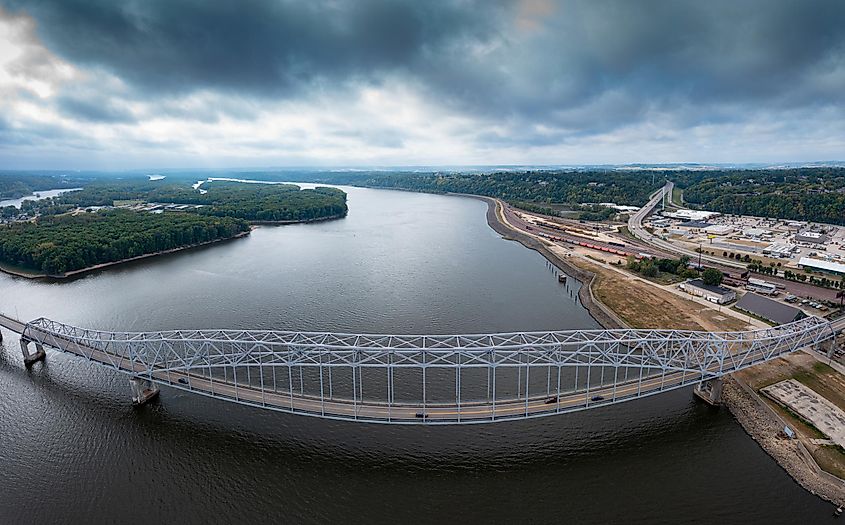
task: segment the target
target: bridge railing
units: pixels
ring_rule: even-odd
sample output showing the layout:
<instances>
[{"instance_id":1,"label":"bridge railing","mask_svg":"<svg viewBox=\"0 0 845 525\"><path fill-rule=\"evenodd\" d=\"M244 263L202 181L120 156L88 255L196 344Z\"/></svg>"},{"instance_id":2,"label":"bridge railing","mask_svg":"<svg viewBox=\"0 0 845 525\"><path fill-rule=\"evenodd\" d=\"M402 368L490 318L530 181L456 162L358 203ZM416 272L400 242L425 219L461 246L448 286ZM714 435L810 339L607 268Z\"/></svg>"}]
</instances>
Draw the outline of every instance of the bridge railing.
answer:
<instances>
[{"instance_id":1,"label":"bridge railing","mask_svg":"<svg viewBox=\"0 0 845 525\"><path fill-rule=\"evenodd\" d=\"M475 418L529 417L620 401L700 382L829 339L834 334L828 322L812 317L778 327L740 332L713 332L674 330L587 330L461 335L393 335L241 330L178 330L151 332L115 332L81 328L41 318L27 324L22 338L75 354L134 376L217 397L287 411L377 421L414 418L414 410L439 410L442 422ZM406 406L412 413L396 414Z\"/></svg>"}]
</instances>

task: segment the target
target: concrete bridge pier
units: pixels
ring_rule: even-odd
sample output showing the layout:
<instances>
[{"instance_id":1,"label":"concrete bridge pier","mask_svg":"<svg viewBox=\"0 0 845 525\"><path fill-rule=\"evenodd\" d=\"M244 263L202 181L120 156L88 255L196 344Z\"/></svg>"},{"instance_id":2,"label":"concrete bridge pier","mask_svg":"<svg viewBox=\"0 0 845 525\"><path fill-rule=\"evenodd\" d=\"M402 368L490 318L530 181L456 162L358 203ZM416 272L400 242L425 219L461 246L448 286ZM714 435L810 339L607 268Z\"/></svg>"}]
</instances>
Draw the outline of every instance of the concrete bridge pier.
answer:
<instances>
[{"instance_id":1,"label":"concrete bridge pier","mask_svg":"<svg viewBox=\"0 0 845 525\"><path fill-rule=\"evenodd\" d=\"M721 378L716 378L710 380L704 381L698 384L694 387L693 392L697 397L712 406L718 406L720 403L723 382Z\"/></svg>"},{"instance_id":2,"label":"concrete bridge pier","mask_svg":"<svg viewBox=\"0 0 845 525\"><path fill-rule=\"evenodd\" d=\"M139 406L144 404L159 395L159 388L149 380L139 377L133 377L129 379L133 404Z\"/></svg>"},{"instance_id":3,"label":"concrete bridge pier","mask_svg":"<svg viewBox=\"0 0 845 525\"><path fill-rule=\"evenodd\" d=\"M834 353L837 348L836 337L822 342L817 344L816 350L820 353L826 354L827 358L832 358Z\"/></svg>"},{"instance_id":4,"label":"concrete bridge pier","mask_svg":"<svg viewBox=\"0 0 845 525\"><path fill-rule=\"evenodd\" d=\"M20 342L25 366L29 367L36 362L44 359L46 355L41 343L35 342L36 351L31 353L29 349L29 345L31 341L21 338Z\"/></svg>"}]
</instances>

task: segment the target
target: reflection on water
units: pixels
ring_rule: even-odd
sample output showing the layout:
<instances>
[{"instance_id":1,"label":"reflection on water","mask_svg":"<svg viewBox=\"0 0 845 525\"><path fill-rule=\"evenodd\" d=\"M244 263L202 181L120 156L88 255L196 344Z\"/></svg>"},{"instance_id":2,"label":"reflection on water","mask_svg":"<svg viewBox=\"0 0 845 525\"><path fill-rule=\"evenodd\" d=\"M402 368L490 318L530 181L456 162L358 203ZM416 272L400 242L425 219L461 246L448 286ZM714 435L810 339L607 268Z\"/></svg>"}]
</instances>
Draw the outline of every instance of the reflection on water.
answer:
<instances>
[{"instance_id":1,"label":"reflection on water","mask_svg":"<svg viewBox=\"0 0 845 525\"><path fill-rule=\"evenodd\" d=\"M80 190L82 188L73 188L69 189L40 190L31 195L25 196L18 199L0 200L0 208L8 206L13 206L17 208L21 207L23 201L27 200L36 201L58 196L64 193Z\"/></svg>"},{"instance_id":2,"label":"reflection on water","mask_svg":"<svg viewBox=\"0 0 845 525\"><path fill-rule=\"evenodd\" d=\"M693 519L777 523L818 522L831 516L831 507L802 490L742 431L729 414L695 403L687 390L611 407L531 421L443 428L397 427L322 420L243 407L165 388L159 402L136 411L129 404L126 377L66 355L50 353L46 362L24 370L16 340L7 332L0 357L0 523L49 522L393 522L581 522L672 523ZM440 333L559 329L597 326L575 300L575 281L560 285L539 255L498 237L484 222L485 203L471 199L349 188L349 217L338 221L294 226L258 228L247 238L90 275L69 282L43 283L0 275L0 309L29 319L43 315L78 325L129 330L216 327L410 333Z\"/></svg>"}]
</instances>

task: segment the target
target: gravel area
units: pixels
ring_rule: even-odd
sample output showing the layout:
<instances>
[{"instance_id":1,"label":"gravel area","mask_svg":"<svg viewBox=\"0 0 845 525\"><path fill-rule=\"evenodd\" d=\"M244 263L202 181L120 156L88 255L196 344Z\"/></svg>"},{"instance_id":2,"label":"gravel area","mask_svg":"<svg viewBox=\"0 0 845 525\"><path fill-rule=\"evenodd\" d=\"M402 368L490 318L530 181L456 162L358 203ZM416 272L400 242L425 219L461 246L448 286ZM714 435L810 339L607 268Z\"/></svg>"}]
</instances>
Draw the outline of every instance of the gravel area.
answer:
<instances>
[{"instance_id":1,"label":"gravel area","mask_svg":"<svg viewBox=\"0 0 845 525\"><path fill-rule=\"evenodd\" d=\"M780 434L784 423L772 413L755 394L747 392L734 377L726 377L722 395L722 401L751 437L771 456L780 464L793 479L810 492L837 505L845 505L845 483L826 473L819 471L818 467L798 441L787 439Z\"/></svg>"}]
</instances>

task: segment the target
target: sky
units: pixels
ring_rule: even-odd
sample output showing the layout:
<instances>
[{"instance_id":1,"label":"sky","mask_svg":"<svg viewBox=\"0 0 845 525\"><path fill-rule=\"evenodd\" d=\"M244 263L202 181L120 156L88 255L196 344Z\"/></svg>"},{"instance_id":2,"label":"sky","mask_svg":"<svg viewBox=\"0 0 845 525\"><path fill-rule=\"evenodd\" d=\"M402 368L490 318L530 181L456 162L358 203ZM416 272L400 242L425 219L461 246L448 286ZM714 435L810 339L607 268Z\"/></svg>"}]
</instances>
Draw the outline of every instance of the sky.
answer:
<instances>
[{"instance_id":1,"label":"sky","mask_svg":"<svg viewBox=\"0 0 845 525\"><path fill-rule=\"evenodd\" d=\"M558 0L354 0L263 1L91 0L0 1L0 169L104 169L186 167L203 168L293 166L328 167L434 165L804 162L845 159L845 2L837 0Z\"/></svg>"}]
</instances>

